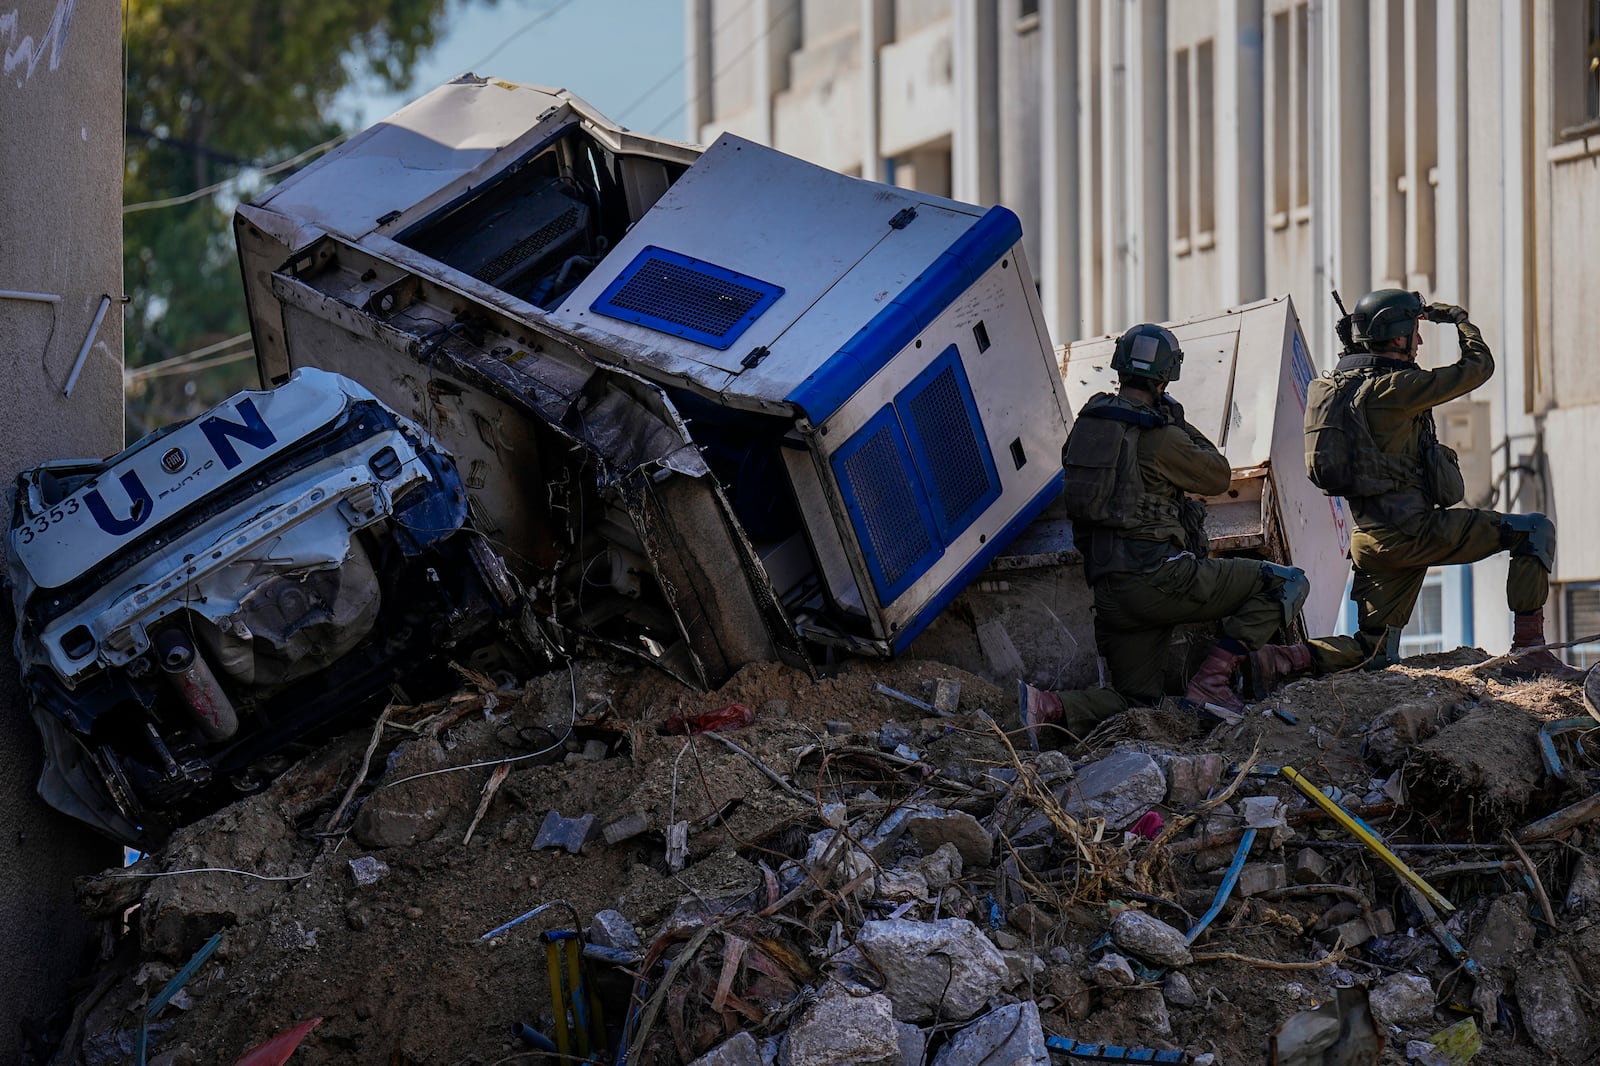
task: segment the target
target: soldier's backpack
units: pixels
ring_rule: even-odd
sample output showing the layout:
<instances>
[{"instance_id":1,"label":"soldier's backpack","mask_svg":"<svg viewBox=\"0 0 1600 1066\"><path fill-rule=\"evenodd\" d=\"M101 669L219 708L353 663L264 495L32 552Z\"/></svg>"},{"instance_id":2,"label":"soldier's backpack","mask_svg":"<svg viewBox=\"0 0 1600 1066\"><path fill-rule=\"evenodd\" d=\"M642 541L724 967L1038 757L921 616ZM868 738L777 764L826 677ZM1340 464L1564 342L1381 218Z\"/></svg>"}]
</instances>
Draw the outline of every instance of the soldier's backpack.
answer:
<instances>
[{"instance_id":1,"label":"soldier's backpack","mask_svg":"<svg viewBox=\"0 0 1600 1066\"><path fill-rule=\"evenodd\" d=\"M1091 398L1079 413L1061 453L1065 480L1063 503L1068 516L1075 521L1120 529L1133 528L1143 520L1139 505L1145 489L1138 465L1137 446L1142 429L1163 426L1163 419L1151 412L1138 410L1113 395L1101 393Z\"/></svg>"},{"instance_id":2,"label":"soldier's backpack","mask_svg":"<svg viewBox=\"0 0 1600 1066\"><path fill-rule=\"evenodd\" d=\"M1378 454L1378 449L1358 401L1366 382L1366 374L1346 371L1325 373L1313 379L1308 385L1304 424L1307 475L1314 485L1330 496L1360 497L1375 496L1396 487L1393 479L1372 477L1368 458Z\"/></svg>"}]
</instances>

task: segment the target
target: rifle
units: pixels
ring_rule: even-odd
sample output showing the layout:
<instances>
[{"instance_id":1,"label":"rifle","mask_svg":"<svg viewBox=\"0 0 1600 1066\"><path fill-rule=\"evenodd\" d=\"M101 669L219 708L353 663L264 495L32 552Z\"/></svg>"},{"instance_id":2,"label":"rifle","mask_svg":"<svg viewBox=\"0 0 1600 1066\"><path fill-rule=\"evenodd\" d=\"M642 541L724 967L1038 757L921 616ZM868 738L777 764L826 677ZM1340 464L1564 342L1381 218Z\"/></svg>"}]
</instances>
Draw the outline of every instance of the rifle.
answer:
<instances>
[{"instance_id":1,"label":"rifle","mask_svg":"<svg viewBox=\"0 0 1600 1066\"><path fill-rule=\"evenodd\" d=\"M1338 291L1334 288L1331 295L1341 315L1335 325L1335 331L1343 347L1341 355L1348 354L1353 351L1352 330L1352 322L1351 317L1344 305Z\"/></svg>"}]
</instances>

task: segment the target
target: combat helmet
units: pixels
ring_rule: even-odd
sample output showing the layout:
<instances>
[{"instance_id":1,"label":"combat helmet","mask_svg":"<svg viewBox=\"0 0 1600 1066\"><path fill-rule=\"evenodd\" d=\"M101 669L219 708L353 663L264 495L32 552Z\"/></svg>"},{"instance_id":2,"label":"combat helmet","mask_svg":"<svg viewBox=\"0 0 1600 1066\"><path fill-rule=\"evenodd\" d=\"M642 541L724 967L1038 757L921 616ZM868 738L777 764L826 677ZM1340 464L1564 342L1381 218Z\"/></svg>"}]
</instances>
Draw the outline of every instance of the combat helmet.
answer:
<instances>
[{"instance_id":1,"label":"combat helmet","mask_svg":"<svg viewBox=\"0 0 1600 1066\"><path fill-rule=\"evenodd\" d=\"M1409 337L1414 331L1416 321L1424 316L1427 305L1419 293L1396 289L1381 289L1367 293L1356 304L1350 315L1354 343L1367 348L1393 339Z\"/></svg>"},{"instance_id":2,"label":"combat helmet","mask_svg":"<svg viewBox=\"0 0 1600 1066\"><path fill-rule=\"evenodd\" d=\"M1147 323L1134 326L1123 333L1116 342L1111 368L1121 375L1145 378L1160 382L1178 381L1184 355L1176 337L1167 329L1159 325Z\"/></svg>"}]
</instances>

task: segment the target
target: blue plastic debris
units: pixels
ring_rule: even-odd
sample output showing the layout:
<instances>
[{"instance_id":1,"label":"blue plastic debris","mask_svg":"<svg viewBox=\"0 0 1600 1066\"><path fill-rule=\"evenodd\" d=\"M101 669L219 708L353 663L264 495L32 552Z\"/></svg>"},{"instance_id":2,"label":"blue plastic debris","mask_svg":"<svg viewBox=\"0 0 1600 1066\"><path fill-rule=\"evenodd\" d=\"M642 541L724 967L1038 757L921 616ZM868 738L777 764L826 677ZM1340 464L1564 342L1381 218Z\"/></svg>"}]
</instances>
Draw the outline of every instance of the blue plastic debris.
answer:
<instances>
[{"instance_id":1,"label":"blue plastic debris","mask_svg":"<svg viewBox=\"0 0 1600 1066\"><path fill-rule=\"evenodd\" d=\"M1185 1052L1126 1047L1115 1045L1082 1043L1066 1037L1047 1036L1045 1042L1050 1051L1062 1053L1076 1061L1119 1063L1173 1063L1182 1064L1191 1061Z\"/></svg>"}]
</instances>

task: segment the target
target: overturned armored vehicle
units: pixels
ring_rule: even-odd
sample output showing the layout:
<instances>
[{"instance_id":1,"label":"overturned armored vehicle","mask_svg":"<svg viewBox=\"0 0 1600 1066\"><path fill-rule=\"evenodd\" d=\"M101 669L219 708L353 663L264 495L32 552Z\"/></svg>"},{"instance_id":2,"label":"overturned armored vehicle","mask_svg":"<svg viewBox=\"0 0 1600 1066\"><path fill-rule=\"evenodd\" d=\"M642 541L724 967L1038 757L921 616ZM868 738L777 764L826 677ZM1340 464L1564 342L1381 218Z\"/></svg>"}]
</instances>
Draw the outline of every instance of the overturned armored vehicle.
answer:
<instances>
[{"instance_id":1,"label":"overturned armored vehicle","mask_svg":"<svg viewBox=\"0 0 1600 1066\"><path fill-rule=\"evenodd\" d=\"M499 547L561 651L599 643L647 658L695 685L716 685L745 663L778 657L802 665L835 648L884 657L900 651L1057 491L1069 409L1013 214L836 174L729 134L701 152L617 128L571 94L467 77L444 86L356 137L236 214L236 231L262 378L274 383L301 366L318 366L358 379L457 458L474 522Z\"/></svg>"},{"instance_id":2,"label":"overturned armored vehicle","mask_svg":"<svg viewBox=\"0 0 1600 1066\"><path fill-rule=\"evenodd\" d=\"M18 625L17 652L47 755L39 791L50 804L131 845L158 841L172 823L260 785L289 747L338 726L395 683L426 685L446 680L446 656L468 660L473 648L518 639L516 589L497 556L467 525L467 496L454 466L421 432L351 380L306 367L273 392L242 393L197 419L151 435L108 461L54 462L21 474L14 503L8 561Z\"/></svg>"}]
</instances>

